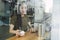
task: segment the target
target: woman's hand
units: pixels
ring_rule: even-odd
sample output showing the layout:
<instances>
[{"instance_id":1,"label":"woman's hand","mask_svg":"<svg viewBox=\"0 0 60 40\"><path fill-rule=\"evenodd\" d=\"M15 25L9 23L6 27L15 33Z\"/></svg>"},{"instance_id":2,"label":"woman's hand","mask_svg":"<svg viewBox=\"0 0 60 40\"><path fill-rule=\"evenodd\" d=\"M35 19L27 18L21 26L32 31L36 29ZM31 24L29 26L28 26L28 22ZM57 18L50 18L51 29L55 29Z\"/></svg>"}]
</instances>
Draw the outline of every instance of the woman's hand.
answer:
<instances>
[{"instance_id":1,"label":"woman's hand","mask_svg":"<svg viewBox=\"0 0 60 40\"><path fill-rule=\"evenodd\" d=\"M16 36L19 37L20 33L19 34L20 30L16 30Z\"/></svg>"},{"instance_id":2,"label":"woman's hand","mask_svg":"<svg viewBox=\"0 0 60 40\"><path fill-rule=\"evenodd\" d=\"M16 30L16 36L19 37L20 36L24 36L25 34L25 32L24 31Z\"/></svg>"}]
</instances>

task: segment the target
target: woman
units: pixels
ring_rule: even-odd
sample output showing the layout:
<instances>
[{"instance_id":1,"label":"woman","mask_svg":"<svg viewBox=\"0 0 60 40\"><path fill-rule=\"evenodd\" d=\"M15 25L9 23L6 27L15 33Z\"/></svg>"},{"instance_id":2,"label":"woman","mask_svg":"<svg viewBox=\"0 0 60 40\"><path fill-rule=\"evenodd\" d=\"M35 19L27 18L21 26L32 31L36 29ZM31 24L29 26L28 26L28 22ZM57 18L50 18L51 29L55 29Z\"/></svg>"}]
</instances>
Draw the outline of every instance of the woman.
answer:
<instances>
[{"instance_id":1,"label":"woman","mask_svg":"<svg viewBox=\"0 0 60 40\"><path fill-rule=\"evenodd\" d=\"M26 6L25 2L22 2L19 6L19 13L17 14L18 15L11 18L10 27L10 33L16 34L16 36L21 36L20 33L22 31L27 32L25 31L29 31L28 30L31 26L31 21L30 23L29 19L26 14L27 14L27 4ZM23 34L23 36L24 36L24 35Z\"/></svg>"}]
</instances>

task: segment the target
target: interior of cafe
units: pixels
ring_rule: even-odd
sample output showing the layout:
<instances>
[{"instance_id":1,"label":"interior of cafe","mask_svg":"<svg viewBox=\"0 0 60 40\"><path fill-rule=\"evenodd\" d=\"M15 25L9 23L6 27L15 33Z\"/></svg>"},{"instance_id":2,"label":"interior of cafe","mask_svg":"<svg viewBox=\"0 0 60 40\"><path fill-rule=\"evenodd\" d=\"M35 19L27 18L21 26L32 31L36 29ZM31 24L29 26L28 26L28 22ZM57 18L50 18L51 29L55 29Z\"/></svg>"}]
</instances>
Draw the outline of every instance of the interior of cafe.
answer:
<instances>
[{"instance_id":1,"label":"interior of cafe","mask_svg":"<svg viewBox=\"0 0 60 40\"><path fill-rule=\"evenodd\" d=\"M48 2L48 0L46 1L45 0L0 0L0 40L51 40L51 17L52 15L51 15L51 12L52 12L52 3L51 2L50 3ZM25 35L24 36L19 36L18 38L15 34L9 32L10 26L9 26L12 18L11 16L13 16L13 20L16 20L14 18L17 14L19 14L19 13L21 10L19 10L20 8L19 8L19 4L21 6L20 4L24 1L26 4L27 5L27 11L26 14L28 17L31 23L31 26L32 26L32 31L34 31L34 32L25 32L23 31L23 33L21 32L20 33L22 33L21 35L25 33ZM25 4L22 4L22 6L25 5ZM47 4L49 3L50 5ZM48 3L47 3L48 2ZM23 8L22 8L23 9ZM24 9L25 10L25 9ZM23 12L24 12L24 11ZM21 28L20 29L21 29Z\"/></svg>"}]
</instances>

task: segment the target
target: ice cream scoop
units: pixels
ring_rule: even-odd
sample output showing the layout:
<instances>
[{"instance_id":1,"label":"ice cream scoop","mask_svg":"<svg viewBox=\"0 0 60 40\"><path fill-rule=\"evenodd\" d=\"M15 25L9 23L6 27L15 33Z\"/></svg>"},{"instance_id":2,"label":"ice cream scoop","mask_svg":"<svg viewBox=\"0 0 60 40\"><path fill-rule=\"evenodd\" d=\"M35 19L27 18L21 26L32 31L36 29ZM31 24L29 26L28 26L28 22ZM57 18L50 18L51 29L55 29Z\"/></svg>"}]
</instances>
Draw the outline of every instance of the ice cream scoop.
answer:
<instances>
[{"instance_id":1,"label":"ice cream scoop","mask_svg":"<svg viewBox=\"0 0 60 40\"><path fill-rule=\"evenodd\" d=\"M20 31L20 36L24 36L25 34L25 32L24 31Z\"/></svg>"}]
</instances>

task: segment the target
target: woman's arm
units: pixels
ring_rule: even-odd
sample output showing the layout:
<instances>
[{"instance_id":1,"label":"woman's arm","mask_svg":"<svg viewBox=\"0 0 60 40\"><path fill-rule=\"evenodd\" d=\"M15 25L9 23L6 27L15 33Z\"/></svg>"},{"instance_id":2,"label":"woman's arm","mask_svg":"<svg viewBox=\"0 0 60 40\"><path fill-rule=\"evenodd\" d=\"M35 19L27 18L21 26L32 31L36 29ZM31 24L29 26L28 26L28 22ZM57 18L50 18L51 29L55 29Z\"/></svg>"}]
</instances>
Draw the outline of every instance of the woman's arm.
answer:
<instances>
[{"instance_id":1,"label":"woman's arm","mask_svg":"<svg viewBox=\"0 0 60 40\"><path fill-rule=\"evenodd\" d=\"M10 33L16 34L16 30L13 30L14 26L13 24L9 24L10 27L9 30Z\"/></svg>"},{"instance_id":2,"label":"woman's arm","mask_svg":"<svg viewBox=\"0 0 60 40\"><path fill-rule=\"evenodd\" d=\"M14 28L14 25L12 24L10 24L10 27L9 32L15 34L21 30L16 29L18 30L16 30L12 29Z\"/></svg>"},{"instance_id":3,"label":"woman's arm","mask_svg":"<svg viewBox=\"0 0 60 40\"><path fill-rule=\"evenodd\" d=\"M35 32L34 28L32 27L31 22L28 22L28 23L30 27L29 32Z\"/></svg>"},{"instance_id":4,"label":"woman's arm","mask_svg":"<svg viewBox=\"0 0 60 40\"><path fill-rule=\"evenodd\" d=\"M10 24L10 27L9 32L15 34L16 34L17 37L22 35L20 35L20 30L16 29L18 30L13 30L14 26L13 24ZM23 36L24 36L24 35L23 34Z\"/></svg>"},{"instance_id":5,"label":"woman's arm","mask_svg":"<svg viewBox=\"0 0 60 40\"><path fill-rule=\"evenodd\" d=\"M32 28L31 22L28 22L29 27Z\"/></svg>"}]
</instances>

